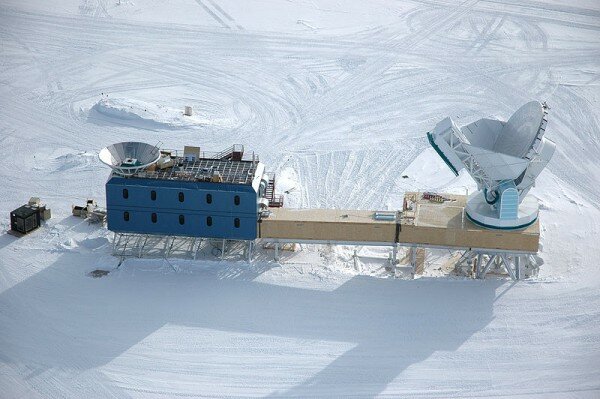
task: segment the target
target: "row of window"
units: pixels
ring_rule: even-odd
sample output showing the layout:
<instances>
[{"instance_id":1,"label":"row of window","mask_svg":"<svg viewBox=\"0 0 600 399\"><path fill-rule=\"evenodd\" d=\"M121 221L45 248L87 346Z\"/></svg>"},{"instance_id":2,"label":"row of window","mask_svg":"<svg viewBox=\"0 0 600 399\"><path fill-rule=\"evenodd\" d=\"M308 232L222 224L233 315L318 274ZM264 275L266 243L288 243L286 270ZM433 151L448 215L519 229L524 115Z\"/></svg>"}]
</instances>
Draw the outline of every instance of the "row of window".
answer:
<instances>
[{"instance_id":1,"label":"row of window","mask_svg":"<svg viewBox=\"0 0 600 399\"><path fill-rule=\"evenodd\" d=\"M155 190L151 190L150 195L151 200L155 201L157 197L157 194ZM206 194L206 203L211 205L212 201L212 194L208 193L210 194ZM128 189L124 188L122 193L124 199L128 199L129 197ZM236 206L240 205L240 199L239 195L235 195L234 198L234 203ZM179 202L184 202L184 193L179 191L178 196Z\"/></svg>"},{"instance_id":2,"label":"row of window","mask_svg":"<svg viewBox=\"0 0 600 399\"><path fill-rule=\"evenodd\" d=\"M124 221L128 222L130 219L130 214L127 210L123 213L123 217ZM211 216L207 216L209 217L206 217L206 225L210 227L211 226L213 225L213 220ZM152 223L157 223L158 219L156 212L151 214L151 219ZM184 226L185 222L185 216L183 215L179 215L179 224ZM240 219L235 217L234 222L234 227L239 228L240 226Z\"/></svg>"}]
</instances>

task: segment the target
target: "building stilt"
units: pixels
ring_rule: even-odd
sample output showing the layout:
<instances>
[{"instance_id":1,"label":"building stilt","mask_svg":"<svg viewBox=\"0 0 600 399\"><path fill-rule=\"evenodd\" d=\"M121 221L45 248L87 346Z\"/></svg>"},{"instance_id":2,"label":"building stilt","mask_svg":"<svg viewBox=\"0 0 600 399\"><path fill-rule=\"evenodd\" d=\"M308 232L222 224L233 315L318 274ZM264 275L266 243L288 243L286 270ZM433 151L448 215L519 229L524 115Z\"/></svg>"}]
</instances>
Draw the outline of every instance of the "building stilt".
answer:
<instances>
[{"instance_id":1,"label":"building stilt","mask_svg":"<svg viewBox=\"0 0 600 399\"><path fill-rule=\"evenodd\" d=\"M526 271L524 276L528 277L536 274L539 267L537 260L532 256L528 254L524 254L505 252L488 252L472 250L467 250L457 262L455 266L456 270L461 273L467 275L472 273L475 278L482 280L493 267L499 270L504 269L511 278L516 281L521 279L524 275L524 268ZM471 268L471 260L475 258L475 267Z\"/></svg>"},{"instance_id":2,"label":"building stilt","mask_svg":"<svg viewBox=\"0 0 600 399\"><path fill-rule=\"evenodd\" d=\"M247 259L248 263L250 263L252 262L253 252L253 241L248 241L247 248Z\"/></svg>"},{"instance_id":3,"label":"building stilt","mask_svg":"<svg viewBox=\"0 0 600 399\"><path fill-rule=\"evenodd\" d=\"M416 247L412 246L410 247L409 248L409 260L411 268L411 274L413 278L416 274L417 270L416 253Z\"/></svg>"}]
</instances>

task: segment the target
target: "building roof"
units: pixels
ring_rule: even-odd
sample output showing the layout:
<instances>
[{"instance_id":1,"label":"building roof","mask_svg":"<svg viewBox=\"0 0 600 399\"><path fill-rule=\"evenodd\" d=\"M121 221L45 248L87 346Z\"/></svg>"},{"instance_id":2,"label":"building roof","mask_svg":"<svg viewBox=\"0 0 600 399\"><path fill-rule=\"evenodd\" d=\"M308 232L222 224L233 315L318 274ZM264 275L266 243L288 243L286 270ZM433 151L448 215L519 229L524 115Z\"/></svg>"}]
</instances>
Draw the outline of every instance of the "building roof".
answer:
<instances>
[{"instance_id":1,"label":"building roof","mask_svg":"<svg viewBox=\"0 0 600 399\"><path fill-rule=\"evenodd\" d=\"M464 195L442 194L437 195L444 201L436 202L425 199L423 193L411 192L405 192L405 204L401 220L402 230L400 237L403 242L467 248L499 249L533 253L537 252L539 244L539 221L536 220L533 224L524 229L512 230L489 229L481 227L471 222L466 215L465 208L468 197Z\"/></svg>"},{"instance_id":2,"label":"building roof","mask_svg":"<svg viewBox=\"0 0 600 399\"><path fill-rule=\"evenodd\" d=\"M11 214L12 214L20 218L26 218L37 213L39 208L36 206L26 205L24 205L12 211Z\"/></svg>"},{"instance_id":3,"label":"building roof","mask_svg":"<svg viewBox=\"0 0 600 399\"><path fill-rule=\"evenodd\" d=\"M331 209L303 209L281 208L270 208L271 214L266 220L304 223L302 222L335 223L350 224L354 223L365 224L390 224L395 225L395 220L376 220L375 215L379 211L365 210L353 210Z\"/></svg>"},{"instance_id":4,"label":"building roof","mask_svg":"<svg viewBox=\"0 0 600 399\"><path fill-rule=\"evenodd\" d=\"M235 184L251 185L256 172L258 161L246 160L214 159L202 158L194 160L187 160L183 157L176 156L172 156L174 166L163 169L144 170L137 173L132 177L151 179L175 180L184 181L212 181ZM220 178L213 180L216 172Z\"/></svg>"},{"instance_id":5,"label":"building roof","mask_svg":"<svg viewBox=\"0 0 600 399\"><path fill-rule=\"evenodd\" d=\"M335 241L340 242L400 243L404 245L437 246L461 249L470 248L535 253L539 250L539 221L522 230L499 230L485 229L470 222L465 214L467 195L433 194L429 196L432 200L425 199L423 193L407 192L405 196L405 204L400 218L393 220L377 220L375 214L394 215L389 211L369 211L351 210L270 208L271 214L261 220L259 232L261 238L279 239L287 241L301 240L327 242Z\"/></svg>"}]
</instances>

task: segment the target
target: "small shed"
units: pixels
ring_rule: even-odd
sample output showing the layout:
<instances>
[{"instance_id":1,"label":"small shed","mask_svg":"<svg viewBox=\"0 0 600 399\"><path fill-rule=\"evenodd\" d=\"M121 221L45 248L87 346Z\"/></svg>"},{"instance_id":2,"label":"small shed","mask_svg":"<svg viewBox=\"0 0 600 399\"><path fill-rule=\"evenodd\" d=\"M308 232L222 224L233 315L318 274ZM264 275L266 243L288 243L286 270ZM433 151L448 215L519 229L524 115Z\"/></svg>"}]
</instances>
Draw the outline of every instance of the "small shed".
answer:
<instances>
[{"instance_id":1,"label":"small shed","mask_svg":"<svg viewBox=\"0 0 600 399\"><path fill-rule=\"evenodd\" d=\"M185 161L190 162L194 162L199 159L201 154L200 151L200 147L192 146L184 146L184 157Z\"/></svg>"},{"instance_id":2,"label":"small shed","mask_svg":"<svg viewBox=\"0 0 600 399\"><path fill-rule=\"evenodd\" d=\"M22 234L26 234L36 229L40 226L40 222L41 218L40 213L40 208L36 206L28 205L24 205L19 208L11 212L11 228L12 230Z\"/></svg>"}]
</instances>

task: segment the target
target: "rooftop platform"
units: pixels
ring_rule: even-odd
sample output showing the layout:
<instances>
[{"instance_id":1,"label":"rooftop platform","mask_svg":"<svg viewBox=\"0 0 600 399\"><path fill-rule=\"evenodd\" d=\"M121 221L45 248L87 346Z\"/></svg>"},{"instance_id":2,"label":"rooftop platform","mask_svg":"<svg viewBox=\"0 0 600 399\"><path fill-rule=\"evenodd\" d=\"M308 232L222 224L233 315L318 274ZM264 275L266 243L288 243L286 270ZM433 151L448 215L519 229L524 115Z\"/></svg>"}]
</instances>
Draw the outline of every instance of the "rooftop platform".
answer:
<instances>
[{"instance_id":1,"label":"rooftop platform","mask_svg":"<svg viewBox=\"0 0 600 399\"><path fill-rule=\"evenodd\" d=\"M474 249L508 251L519 253L537 253L539 245L539 223L537 222L523 230L491 230L480 227L469 221L465 214L466 196L460 195L441 194L431 199L423 198L423 193L406 193L403 210L395 219L382 220L375 215L381 212L369 211L322 209L302 209L270 208L271 214L259 223L259 237L281 242L308 241L331 243L365 243L391 245L397 243L401 245L427 247L444 247L460 249ZM391 212L380 211L385 215Z\"/></svg>"},{"instance_id":2,"label":"rooftop platform","mask_svg":"<svg viewBox=\"0 0 600 399\"><path fill-rule=\"evenodd\" d=\"M509 251L515 252L536 253L539 247L539 220L522 230L497 230L487 229L476 225L469 220L465 213L467 195L440 194L438 198L431 200L423 198L423 193L410 192L405 194L402 216L400 221L401 225L400 242L425 246L436 246Z\"/></svg>"},{"instance_id":3,"label":"rooftop platform","mask_svg":"<svg viewBox=\"0 0 600 399\"><path fill-rule=\"evenodd\" d=\"M234 184L251 185L256 172L259 161L258 156L253 153L249 154L244 154L243 146L235 145L221 152L197 152L193 158L177 151L163 150L161 160L147 169L141 170L130 177L137 178L188 181L208 181Z\"/></svg>"}]
</instances>

